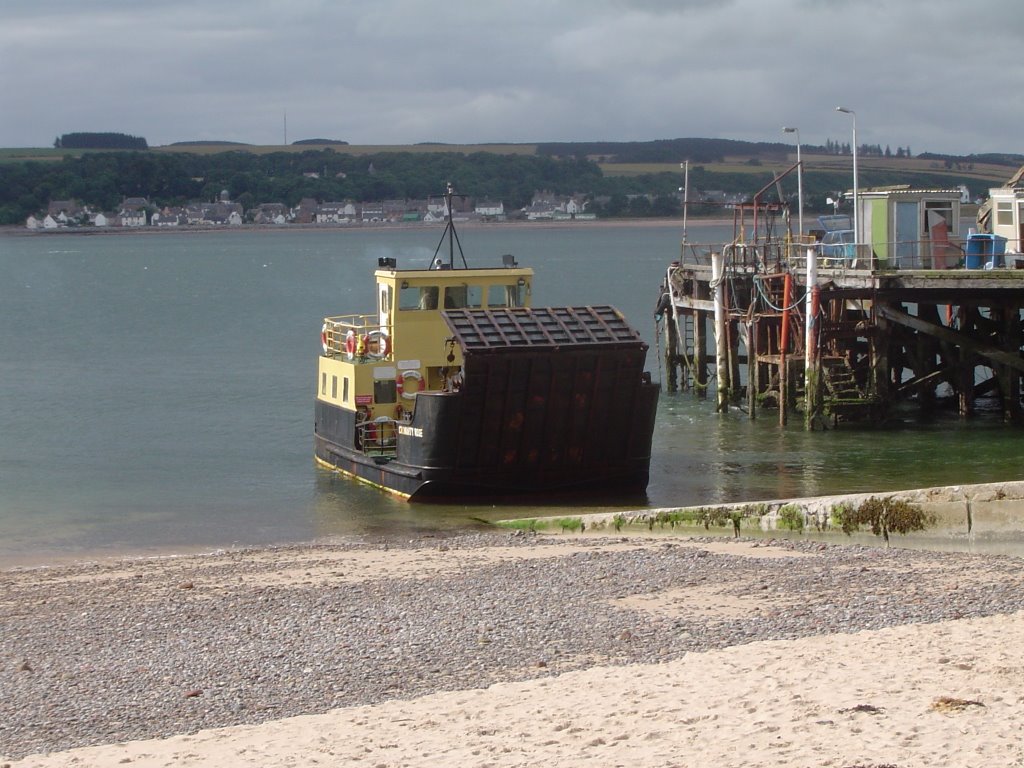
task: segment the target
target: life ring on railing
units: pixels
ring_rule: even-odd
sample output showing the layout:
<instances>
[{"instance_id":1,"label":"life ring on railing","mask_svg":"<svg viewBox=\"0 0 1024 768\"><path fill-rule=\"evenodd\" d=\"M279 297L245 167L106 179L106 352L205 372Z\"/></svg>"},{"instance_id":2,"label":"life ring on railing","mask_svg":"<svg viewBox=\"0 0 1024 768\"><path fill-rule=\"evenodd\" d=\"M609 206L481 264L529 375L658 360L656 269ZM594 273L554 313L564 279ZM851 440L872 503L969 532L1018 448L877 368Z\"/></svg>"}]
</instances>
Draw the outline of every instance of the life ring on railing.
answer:
<instances>
[{"instance_id":1,"label":"life ring on railing","mask_svg":"<svg viewBox=\"0 0 1024 768\"><path fill-rule=\"evenodd\" d=\"M345 350L347 358L351 360L354 358L356 350L356 336L353 330L350 329L347 333L345 339Z\"/></svg>"},{"instance_id":2,"label":"life ring on railing","mask_svg":"<svg viewBox=\"0 0 1024 768\"><path fill-rule=\"evenodd\" d=\"M367 354L376 359L382 359L388 356L390 352L390 338L386 332L378 330L368 332L362 339Z\"/></svg>"},{"instance_id":3,"label":"life ring on railing","mask_svg":"<svg viewBox=\"0 0 1024 768\"><path fill-rule=\"evenodd\" d=\"M327 323L323 323L321 331L321 338L322 348L325 355L329 355L331 352L331 347L328 340L328 328Z\"/></svg>"},{"instance_id":4,"label":"life ring on railing","mask_svg":"<svg viewBox=\"0 0 1024 768\"><path fill-rule=\"evenodd\" d=\"M411 369L399 373L396 379L396 387L398 394L407 399L414 399L417 393L424 390L426 383L422 374L419 370ZM406 379L413 379L419 381L418 386L414 392L405 386Z\"/></svg>"}]
</instances>

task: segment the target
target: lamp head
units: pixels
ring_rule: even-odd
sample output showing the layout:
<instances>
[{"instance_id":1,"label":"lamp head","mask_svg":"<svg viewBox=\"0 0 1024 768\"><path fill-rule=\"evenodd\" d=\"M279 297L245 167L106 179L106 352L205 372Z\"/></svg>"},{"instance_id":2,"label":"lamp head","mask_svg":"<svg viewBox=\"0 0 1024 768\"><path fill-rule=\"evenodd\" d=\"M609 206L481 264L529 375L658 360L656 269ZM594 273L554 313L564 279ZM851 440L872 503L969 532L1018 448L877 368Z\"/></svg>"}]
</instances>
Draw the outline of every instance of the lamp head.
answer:
<instances>
[{"instance_id":1,"label":"lamp head","mask_svg":"<svg viewBox=\"0 0 1024 768\"><path fill-rule=\"evenodd\" d=\"M853 110L846 108L842 106L837 106L836 111L849 114L855 114Z\"/></svg>"},{"instance_id":2,"label":"lamp head","mask_svg":"<svg viewBox=\"0 0 1024 768\"><path fill-rule=\"evenodd\" d=\"M789 127L785 126L781 129L785 133L796 133L798 129L794 127Z\"/></svg>"}]
</instances>

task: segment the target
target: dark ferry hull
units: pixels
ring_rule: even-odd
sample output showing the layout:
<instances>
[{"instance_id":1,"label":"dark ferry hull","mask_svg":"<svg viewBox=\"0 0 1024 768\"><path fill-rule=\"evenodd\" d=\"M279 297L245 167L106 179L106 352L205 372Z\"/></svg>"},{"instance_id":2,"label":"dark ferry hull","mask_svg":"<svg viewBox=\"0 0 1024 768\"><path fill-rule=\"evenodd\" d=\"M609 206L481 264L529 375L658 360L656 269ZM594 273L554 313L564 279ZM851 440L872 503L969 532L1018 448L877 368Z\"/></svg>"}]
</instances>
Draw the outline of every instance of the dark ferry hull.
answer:
<instances>
[{"instance_id":1,"label":"dark ferry hull","mask_svg":"<svg viewBox=\"0 0 1024 768\"><path fill-rule=\"evenodd\" d=\"M615 500L642 502L649 478L647 462L637 461L633 468L609 468L603 472L579 474L573 477L557 476L544 477L528 473L513 473L472 476L446 468L409 467L394 460L384 463L371 462L360 453L345 450L317 437L316 461L326 468L343 473L377 488L399 496L412 502L463 502L500 500L510 502L521 501L537 501L538 497L554 500L567 495L577 501L591 498L608 502Z\"/></svg>"},{"instance_id":2,"label":"dark ferry hull","mask_svg":"<svg viewBox=\"0 0 1024 768\"><path fill-rule=\"evenodd\" d=\"M344 412L318 400L315 433L315 455L321 464L413 501L528 500L562 497L642 501L649 477L650 450L658 395L658 386L642 382L628 399L602 418L573 420L561 415L566 410L556 396L552 408L534 408L531 415L504 398L499 407L485 404L499 402L494 397L467 398L461 393L422 393L418 399L415 418L398 437L398 455L389 459L371 456L344 443L352 433Z\"/></svg>"}]
</instances>

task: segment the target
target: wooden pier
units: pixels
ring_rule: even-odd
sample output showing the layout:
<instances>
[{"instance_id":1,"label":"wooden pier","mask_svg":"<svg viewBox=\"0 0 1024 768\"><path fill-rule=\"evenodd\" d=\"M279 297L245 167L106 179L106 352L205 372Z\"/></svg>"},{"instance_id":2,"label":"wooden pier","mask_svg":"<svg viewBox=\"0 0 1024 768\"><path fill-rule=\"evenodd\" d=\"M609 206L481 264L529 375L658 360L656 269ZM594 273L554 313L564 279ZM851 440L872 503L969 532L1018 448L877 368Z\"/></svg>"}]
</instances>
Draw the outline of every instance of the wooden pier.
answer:
<instances>
[{"instance_id":1,"label":"wooden pier","mask_svg":"<svg viewBox=\"0 0 1024 768\"><path fill-rule=\"evenodd\" d=\"M751 418L770 408L784 425L790 413L802 412L807 428L825 427L846 421L880 421L899 403L914 402L924 411L946 408L970 417L980 396L997 397L1005 422L1022 423L1021 382L1024 372L1022 317L1024 298L1024 261L990 269L965 269L956 245L943 243L944 254L931 251L912 268L894 268L891 261L881 260L870 246L860 246L855 259L825 259L813 245L764 241L703 247L684 244L681 259L669 267L662 285L658 313L667 390L691 389L704 398L713 387L718 409L745 408Z\"/></svg>"}]
</instances>

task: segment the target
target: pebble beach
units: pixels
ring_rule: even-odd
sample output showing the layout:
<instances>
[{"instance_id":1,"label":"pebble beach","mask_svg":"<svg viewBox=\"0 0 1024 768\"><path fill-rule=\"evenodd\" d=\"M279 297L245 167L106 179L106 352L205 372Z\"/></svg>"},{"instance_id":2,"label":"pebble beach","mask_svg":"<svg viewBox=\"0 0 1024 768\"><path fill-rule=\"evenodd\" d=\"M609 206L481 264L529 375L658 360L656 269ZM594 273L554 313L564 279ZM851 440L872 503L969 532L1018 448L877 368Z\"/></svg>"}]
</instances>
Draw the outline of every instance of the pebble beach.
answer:
<instances>
[{"instance_id":1,"label":"pebble beach","mask_svg":"<svg viewBox=\"0 0 1024 768\"><path fill-rule=\"evenodd\" d=\"M58 766L581 765L854 766L1024 765L1024 659L1024 575L1018 558L786 540L488 532L419 538L400 543L365 540L13 569L0 572L0 766Z\"/></svg>"}]
</instances>

